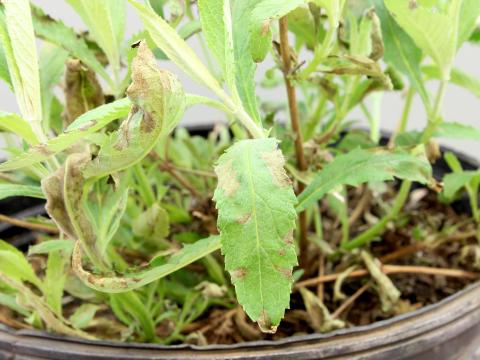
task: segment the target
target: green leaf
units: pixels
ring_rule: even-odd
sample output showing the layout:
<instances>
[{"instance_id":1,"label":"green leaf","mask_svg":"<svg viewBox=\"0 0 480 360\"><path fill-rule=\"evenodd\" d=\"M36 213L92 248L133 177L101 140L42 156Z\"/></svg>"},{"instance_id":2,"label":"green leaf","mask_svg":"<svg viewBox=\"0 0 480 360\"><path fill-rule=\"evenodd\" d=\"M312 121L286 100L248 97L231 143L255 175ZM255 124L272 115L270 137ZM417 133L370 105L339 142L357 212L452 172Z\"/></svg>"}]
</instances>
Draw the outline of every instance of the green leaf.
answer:
<instances>
[{"instance_id":1,"label":"green leaf","mask_svg":"<svg viewBox=\"0 0 480 360\"><path fill-rule=\"evenodd\" d=\"M301 5L305 4L308 0L259 0L252 11L251 20L251 34L250 45L253 58L255 62L259 62L263 61L271 47L272 41L272 32L270 28L270 23L286 15Z\"/></svg>"},{"instance_id":2,"label":"green leaf","mask_svg":"<svg viewBox=\"0 0 480 360\"><path fill-rule=\"evenodd\" d=\"M451 83L464 88L468 90L478 97L480 97L480 80L479 80L473 76L468 74L457 68L453 68L451 72L450 81ZM438 67L434 65L427 65L422 67L422 71L430 78L441 79L441 73Z\"/></svg>"},{"instance_id":3,"label":"green leaf","mask_svg":"<svg viewBox=\"0 0 480 360\"><path fill-rule=\"evenodd\" d=\"M26 259L22 252L3 240L0 240L0 273L15 280L23 281L27 281L42 289L42 285L40 279L36 275L33 269Z\"/></svg>"},{"instance_id":4,"label":"green leaf","mask_svg":"<svg viewBox=\"0 0 480 360\"><path fill-rule=\"evenodd\" d=\"M443 193L447 199L452 199L455 195L461 188L466 187L472 184L472 182L476 182L480 181L480 171L463 171L457 172L450 173L444 176L443 181L444 186L443 189Z\"/></svg>"},{"instance_id":5,"label":"green leaf","mask_svg":"<svg viewBox=\"0 0 480 360\"><path fill-rule=\"evenodd\" d=\"M167 237L169 233L169 228L170 224L169 220L169 216L166 210L161 207L157 204L155 204L144 212L139 215L132 224L132 229L134 234L144 239L154 239L158 241Z\"/></svg>"},{"instance_id":6,"label":"green leaf","mask_svg":"<svg viewBox=\"0 0 480 360\"><path fill-rule=\"evenodd\" d=\"M412 86L420 95L424 104L428 109L430 102L428 94L424 85L420 69L420 65L422 58L422 53L409 36L395 21L388 12L382 0L375 0L375 9L381 21L382 36L384 41L384 58L387 63L397 69L408 77Z\"/></svg>"},{"instance_id":7,"label":"green leaf","mask_svg":"<svg viewBox=\"0 0 480 360\"><path fill-rule=\"evenodd\" d=\"M100 310L100 306L92 304L81 304L69 318L69 322L77 329L83 329L88 327L91 323L94 318L97 311Z\"/></svg>"},{"instance_id":8,"label":"green leaf","mask_svg":"<svg viewBox=\"0 0 480 360\"><path fill-rule=\"evenodd\" d=\"M45 42L42 46L40 54L40 81L42 100L42 109L43 113L42 117L43 121L43 125L45 129L50 129L50 116L53 98L54 98L53 87L59 84L61 78L64 72L65 67L65 63L68 57L68 52L59 47Z\"/></svg>"},{"instance_id":9,"label":"green leaf","mask_svg":"<svg viewBox=\"0 0 480 360\"><path fill-rule=\"evenodd\" d=\"M439 138L462 139L466 139L471 140L480 141L480 130L479 128L461 123L453 122L443 122L438 125L433 135L435 137Z\"/></svg>"},{"instance_id":10,"label":"green leaf","mask_svg":"<svg viewBox=\"0 0 480 360\"><path fill-rule=\"evenodd\" d=\"M73 29L67 26L61 21L53 19L47 15L40 9L34 6L32 8L34 30L37 36L66 50L85 64L97 73L111 85L112 83L111 79L101 63L97 59L92 51L88 47L84 39L77 36Z\"/></svg>"},{"instance_id":11,"label":"green leaf","mask_svg":"<svg viewBox=\"0 0 480 360\"><path fill-rule=\"evenodd\" d=\"M38 140L29 123L23 119L18 115L14 113L8 113L0 111L0 130L11 132L17 135L28 143L32 145L38 144Z\"/></svg>"},{"instance_id":12,"label":"green leaf","mask_svg":"<svg viewBox=\"0 0 480 360\"><path fill-rule=\"evenodd\" d=\"M134 289L140 288L154 281L164 277L198 260L220 248L220 238L217 236L212 236L208 238L200 240L192 244L185 245L183 249L177 252L164 263L158 266L150 266L146 269L135 272L129 272L121 276L112 276L108 274L102 275L94 274L87 271L82 267L82 250L77 242L72 258L72 267L79 278L89 287L98 291L109 293L118 293L127 292Z\"/></svg>"},{"instance_id":13,"label":"green leaf","mask_svg":"<svg viewBox=\"0 0 480 360\"><path fill-rule=\"evenodd\" d=\"M45 197L42 190L39 186L27 185L12 184L0 183L0 200L10 197L17 196L22 196L35 198L44 199Z\"/></svg>"},{"instance_id":14,"label":"green leaf","mask_svg":"<svg viewBox=\"0 0 480 360\"><path fill-rule=\"evenodd\" d=\"M64 255L60 250L49 252L43 286L43 291L46 302L50 307L58 316L62 316L62 304L63 292L66 279L66 266L69 262L69 258Z\"/></svg>"},{"instance_id":15,"label":"green leaf","mask_svg":"<svg viewBox=\"0 0 480 360\"><path fill-rule=\"evenodd\" d=\"M460 12L458 33L457 48L459 48L467 40L468 40L476 28L478 19L480 15L480 0L463 0L462 3Z\"/></svg>"},{"instance_id":16,"label":"green leaf","mask_svg":"<svg viewBox=\"0 0 480 360\"><path fill-rule=\"evenodd\" d=\"M132 64L132 75L133 81L127 90L127 94L134 105L128 117L122 124L119 130L115 132L101 148L97 156L85 169L84 174L86 178L93 177L99 178L124 169L133 165L145 157L162 137L168 136L180 120L184 112L186 104L186 98L181 84L175 75L165 70L160 70L157 65L153 54L143 40L138 47L138 52Z\"/></svg>"},{"instance_id":17,"label":"green leaf","mask_svg":"<svg viewBox=\"0 0 480 360\"><path fill-rule=\"evenodd\" d=\"M372 151L360 149L356 149L346 154L335 157L333 161L327 165L315 176L313 180L299 196L298 200L297 211L304 210L319 200L327 193L331 191L339 185L348 185L355 186L367 182L376 182L392 180L396 177L399 178L423 183L427 183L431 178L431 168L429 163L423 154L419 156L400 151L391 152L382 150L376 150Z\"/></svg>"},{"instance_id":18,"label":"green leaf","mask_svg":"<svg viewBox=\"0 0 480 360\"><path fill-rule=\"evenodd\" d=\"M199 0L198 4L202 29L206 42L219 64L226 82L230 89L236 89L235 82L235 64L233 47L232 28L232 23L230 7L230 0Z\"/></svg>"},{"instance_id":19,"label":"green leaf","mask_svg":"<svg viewBox=\"0 0 480 360\"><path fill-rule=\"evenodd\" d=\"M155 13L151 7L148 7L133 0L129 0L132 5L136 8L143 22L146 29L150 34L156 45L178 66L195 81L206 86L215 92L223 91L218 82L201 61L194 52L187 44L167 22Z\"/></svg>"},{"instance_id":20,"label":"green leaf","mask_svg":"<svg viewBox=\"0 0 480 360\"><path fill-rule=\"evenodd\" d=\"M16 300L16 296L12 295L4 294L0 292L0 305L8 307L13 310L26 317L30 315L30 312L24 307L18 304Z\"/></svg>"},{"instance_id":21,"label":"green leaf","mask_svg":"<svg viewBox=\"0 0 480 360\"><path fill-rule=\"evenodd\" d=\"M68 127L64 133L42 144L30 148L28 152L19 155L5 162L0 164L0 171L9 171L18 169L32 165L45 160L58 153L66 149L89 134L91 134L103 128L111 122L128 114L131 106L131 102L127 97L116 101L96 108L84 114Z\"/></svg>"},{"instance_id":22,"label":"green leaf","mask_svg":"<svg viewBox=\"0 0 480 360\"><path fill-rule=\"evenodd\" d=\"M10 76L21 113L24 119L31 123L33 130L41 141L44 137L41 127L42 108L41 99L39 71L39 63L36 48L35 37L32 22L29 0L7 0L3 2L5 13L0 10L0 23L5 23L6 28L0 31L0 36L2 40L10 72Z\"/></svg>"},{"instance_id":23,"label":"green leaf","mask_svg":"<svg viewBox=\"0 0 480 360\"><path fill-rule=\"evenodd\" d=\"M225 267L230 274L235 287L238 300L252 320L256 321L264 332L274 332L289 305L292 280L292 269L297 263L293 238L296 216L294 205L296 200L290 181L284 169L284 159L282 153L277 148L277 140L271 139L244 140L237 142L222 155L215 170L218 177L218 183L214 198L219 213L217 223L220 230L222 242L222 251L225 256Z\"/></svg>"},{"instance_id":24,"label":"green leaf","mask_svg":"<svg viewBox=\"0 0 480 360\"><path fill-rule=\"evenodd\" d=\"M8 67L6 55L1 40L0 42L0 79L2 79L12 90L12 85Z\"/></svg>"},{"instance_id":25,"label":"green leaf","mask_svg":"<svg viewBox=\"0 0 480 360\"><path fill-rule=\"evenodd\" d=\"M232 30L234 53L236 64L236 87L243 106L249 115L258 123L260 123L260 118L258 102L255 90L255 76L256 66L251 55L250 41L251 33L249 30L251 27L251 13L258 0L243 0L241 1L233 1L231 5L232 17Z\"/></svg>"},{"instance_id":26,"label":"green leaf","mask_svg":"<svg viewBox=\"0 0 480 360\"><path fill-rule=\"evenodd\" d=\"M421 49L434 60L441 70L443 79L448 79L450 71L457 49L457 43L459 16L462 0L451 0L445 12L433 7L427 7L409 0L385 0L385 4L397 22L410 36Z\"/></svg>"},{"instance_id":27,"label":"green leaf","mask_svg":"<svg viewBox=\"0 0 480 360\"><path fill-rule=\"evenodd\" d=\"M120 50L125 30L126 8L126 2L115 0L66 0L81 17L88 28L90 33L105 53L116 74L120 69Z\"/></svg>"},{"instance_id":28,"label":"green leaf","mask_svg":"<svg viewBox=\"0 0 480 360\"><path fill-rule=\"evenodd\" d=\"M48 254L52 252L63 251L67 255L71 254L73 250L74 242L70 240L47 240L35 245L29 247L28 252L29 256L33 255Z\"/></svg>"}]
</instances>

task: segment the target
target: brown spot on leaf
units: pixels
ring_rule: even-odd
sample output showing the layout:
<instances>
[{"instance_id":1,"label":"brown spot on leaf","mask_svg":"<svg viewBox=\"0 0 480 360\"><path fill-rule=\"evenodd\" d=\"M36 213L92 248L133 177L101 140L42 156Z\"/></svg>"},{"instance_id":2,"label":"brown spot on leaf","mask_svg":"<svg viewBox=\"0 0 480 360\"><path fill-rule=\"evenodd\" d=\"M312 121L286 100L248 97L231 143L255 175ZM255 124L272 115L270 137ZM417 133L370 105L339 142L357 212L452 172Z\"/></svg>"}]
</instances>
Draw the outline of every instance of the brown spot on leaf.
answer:
<instances>
[{"instance_id":1,"label":"brown spot on leaf","mask_svg":"<svg viewBox=\"0 0 480 360\"><path fill-rule=\"evenodd\" d=\"M142 133L150 133L155 129L155 125L156 125L155 121L151 114L152 113L146 112L143 115L143 116L140 128Z\"/></svg>"},{"instance_id":2,"label":"brown spot on leaf","mask_svg":"<svg viewBox=\"0 0 480 360\"><path fill-rule=\"evenodd\" d=\"M260 316L257 321L258 324L261 331L265 333L268 333L272 334L276 333L277 327L278 326L273 326L271 322L265 309L263 309Z\"/></svg>"},{"instance_id":3,"label":"brown spot on leaf","mask_svg":"<svg viewBox=\"0 0 480 360\"><path fill-rule=\"evenodd\" d=\"M264 21L261 28L261 36L266 36L270 30L270 19L269 21L268 19Z\"/></svg>"},{"instance_id":4,"label":"brown spot on leaf","mask_svg":"<svg viewBox=\"0 0 480 360\"><path fill-rule=\"evenodd\" d=\"M418 4L416 0L410 0L409 3L409 9L413 10L417 8L418 6Z\"/></svg>"},{"instance_id":5,"label":"brown spot on leaf","mask_svg":"<svg viewBox=\"0 0 480 360\"><path fill-rule=\"evenodd\" d=\"M285 160L280 150L276 150L262 154L262 158L265 162L271 173L273 177L275 184L281 187L286 187L291 185L291 182L289 178L284 169Z\"/></svg>"},{"instance_id":6,"label":"brown spot on leaf","mask_svg":"<svg viewBox=\"0 0 480 360\"><path fill-rule=\"evenodd\" d=\"M223 190L227 197L232 197L237 191L240 186L240 184L237 179L237 174L233 166L233 160L230 159L226 162L215 167L215 172L218 178L218 188Z\"/></svg>"},{"instance_id":7,"label":"brown spot on leaf","mask_svg":"<svg viewBox=\"0 0 480 360\"><path fill-rule=\"evenodd\" d=\"M292 278L292 269L289 269L276 267L276 270L281 273L289 280L293 279Z\"/></svg>"},{"instance_id":8,"label":"brown spot on leaf","mask_svg":"<svg viewBox=\"0 0 480 360\"><path fill-rule=\"evenodd\" d=\"M235 280L240 280L244 278L246 276L247 272L248 271L244 268L239 268L231 272L232 283L233 282L237 281Z\"/></svg>"},{"instance_id":9,"label":"brown spot on leaf","mask_svg":"<svg viewBox=\"0 0 480 360\"><path fill-rule=\"evenodd\" d=\"M293 230L290 231L284 236L283 241L288 245L292 245L294 243L293 236Z\"/></svg>"},{"instance_id":10,"label":"brown spot on leaf","mask_svg":"<svg viewBox=\"0 0 480 360\"><path fill-rule=\"evenodd\" d=\"M50 156L54 154L53 152L49 150L46 144L40 144L34 147L35 151L44 156Z\"/></svg>"},{"instance_id":11,"label":"brown spot on leaf","mask_svg":"<svg viewBox=\"0 0 480 360\"><path fill-rule=\"evenodd\" d=\"M283 257L283 255L284 257L286 253L285 249L281 248L283 249L281 249L278 251L278 255Z\"/></svg>"},{"instance_id":12,"label":"brown spot on leaf","mask_svg":"<svg viewBox=\"0 0 480 360\"><path fill-rule=\"evenodd\" d=\"M241 216L241 217L237 219L237 221L238 223L243 225L243 224L247 223L250 219L251 217L251 213L248 213Z\"/></svg>"}]
</instances>

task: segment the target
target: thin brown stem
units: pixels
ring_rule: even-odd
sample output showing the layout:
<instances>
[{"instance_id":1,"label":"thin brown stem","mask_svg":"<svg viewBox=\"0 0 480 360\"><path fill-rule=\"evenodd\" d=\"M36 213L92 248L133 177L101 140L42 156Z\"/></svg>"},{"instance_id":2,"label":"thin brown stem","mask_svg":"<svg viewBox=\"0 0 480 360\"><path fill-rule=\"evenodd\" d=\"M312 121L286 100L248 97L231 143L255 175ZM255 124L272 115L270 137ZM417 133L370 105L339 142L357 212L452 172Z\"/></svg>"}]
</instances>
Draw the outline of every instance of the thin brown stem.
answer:
<instances>
[{"instance_id":1,"label":"thin brown stem","mask_svg":"<svg viewBox=\"0 0 480 360\"><path fill-rule=\"evenodd\" d=\"M384 274L400 274L404 273L413 274L436 275L450 277L463 278L473 280L478 278L479 274L472 272L457 269L441 268L422 266L385 265L381 266ZM343 273L335 273L309 279L299 282L295 285L295 289L306 287L315 286L321 283L331 282L336 280ZM351 272L346 278L356 278L369 275L369 271L366 269L361 269Z\"/></svg>"},{"instance_id":2,"label":"thin brown stem","mask_svg":"<svg viewBox=\"0 0 480 360\"><path fill-rule=\"evenodd\" d=\"M292 70L292 66L290 48L288 37L288 22L286 17L282 17L279 21L280 35L280 50L282 61L284 78L288 101L291 124L295 137L295 150L298 169L301 171L307 171L307 164L304 153L303 144L303 140L301 132L299 116L295 88L290 79L290 74ZM307 248L308 244L307 233L307 223L306 212L304 211L299 214L300 242L300 265L303 266L307 264ZM304 186L300 181L297 186L297 194L300 194L304 190Z\"/></svg>"},{"instance_id":3,"label":"thin brown stem","mask_svg":"<svg viewBox=\"0 0 480 360\"><path fill-rule=\"evenodd\" d=\"M59 232L58 228L51 226L42 224L30 223L30 222L14 218L1 214L0 215L0 222L4 222L15 226L25 228L27 229L40 231L54 234L58 234Z\"/></svg>"},{"instance_id":4,"label":"thin brown stem","mask_svg":"<svg viewBox=\"0 0 480 360\"><path fill-rule=\"evenodd\" d=\"M197 190L193 187L187 179L167 163L164 163L159 166L161 170L168 172L178 183L190 192L192 196L199 198L201 197L201 196Z\"/></svg>"},{"instance_id":5,"label":"thin brown stem","mask_svg":"<svg viewBox=\"0 0 480 360\"><path fill-rule=\"evenodd\" d=\"M370 283L367 283L360 288L351 296L344 301L335 311L332 315L332 319L336 319L337 318L350 306L370 287Z\"/></svg>"}]
</instances>

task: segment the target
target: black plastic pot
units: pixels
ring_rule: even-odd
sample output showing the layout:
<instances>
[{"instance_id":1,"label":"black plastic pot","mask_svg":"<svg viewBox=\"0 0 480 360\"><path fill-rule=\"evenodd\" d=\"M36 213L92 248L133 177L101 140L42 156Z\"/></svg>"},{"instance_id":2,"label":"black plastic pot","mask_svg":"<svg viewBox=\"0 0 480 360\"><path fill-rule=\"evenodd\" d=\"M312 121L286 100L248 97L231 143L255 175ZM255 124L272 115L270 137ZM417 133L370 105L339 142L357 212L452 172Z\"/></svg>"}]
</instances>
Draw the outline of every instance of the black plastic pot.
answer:
<instances>
[{"instance_id":1,"label":"black plastic pot","mask_svg":"<svg viewBox=\"0 0 480 360\"><path fill-rule=\"evenodd\" d=\"M341 330L326 334L315 334L292 337L277 341L256 341L227 346L221 345L201 347L188 345L168 346L97 341L91 341L54 335L39 331L24 330L16 331L0 324L0 359L36 360L43 359L75 360L115 359L119 360L148 359L260 359L370 359L384 359L441 360L454 359L463 360L480 359L480 283L476 283L436 304L424 307L419 310L387 320L364 326ZM478 169L478 163L472 158L457 153L465 169ZM435 165L435 175L440 177L449 170L444 161L438 161ZM457 205L457 210L468 211L468 206L461 201ZM29 234L16 234L21 238ZM1 231L13 231L4 227Z\"/></svg>"}]
</instances>

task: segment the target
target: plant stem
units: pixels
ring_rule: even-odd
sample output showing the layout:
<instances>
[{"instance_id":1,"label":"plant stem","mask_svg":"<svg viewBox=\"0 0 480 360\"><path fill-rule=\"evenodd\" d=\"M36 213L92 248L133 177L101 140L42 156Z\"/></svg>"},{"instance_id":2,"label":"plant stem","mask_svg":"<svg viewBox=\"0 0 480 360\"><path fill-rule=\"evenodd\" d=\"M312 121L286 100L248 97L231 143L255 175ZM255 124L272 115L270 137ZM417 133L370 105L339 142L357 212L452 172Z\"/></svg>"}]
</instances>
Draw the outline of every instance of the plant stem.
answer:
<instances>
[{"instance_id":1,"label":"plant stem","mask_svg":"<svg viewBox=\"0 0 480 360\"><path fill-rule=\"evenodd\" d=\"M318 66L328 55L332 46L332 44L335 39L335 33L336 27L330 22L329 28L322 44L315 47L314 56L308 65L301 74L301 78L306 79L311 73L315 71Z\"/></svg>"},{"instance_id":2,"label":"plant stem","mask_svg":"<svg viewBox=\"0 0 480 360\"><path fill-rule=\"evenodd\" d=\"M295 137L295 150L298 169L301 171L306 171L308 167L304 156L303 141L300 125L295 88L294 87L290 79L290 72L292 67L290 49L288 37L288 21L286 17L282 17L279 21L280 31L280 50L282 59L284 79L288 100L291 124ZM306 264L307 256L308 239L307 238L307 223L306 212L304 211L299 214L300 234L300 264L302 265ZM297 190L297 194L300 194L304 189L304 184L298 181Z\"/></svg>"},{"instance_id":3,"label":"plant stem","mask_svg":"<svg viewBox=\"0 0 480 360\"><path fill-rule=\"evenodd\" d=\"M41 231L53 234L58 234L59 232L58 228L55 227L42 224L38 224L29 222L23 220L12 218L8 216L1 214L0 215L0 222L4 222L18 227L27 228L27 229Z\"/></svg>"},{"instance_id":4,"label":"plant stem","mask_svg":"<svg viewBox=\"0 0 480 360\"><path fill-rule=\"evenodd\" d=\"M434 132L436 128L442 121L440 116L442 108L443 101L445 96L446 88L449 81L441 80L437 93L433 110L431 115L429 118L428 124L422 136L422 142L427 143L430 139Z\"/></svg>"},{"instance_id":5,"label":"plant stem","mask_svg":"<svg viewBox=\"0 0 480 360\"><path fill-rule=\"evenodd\" d=\"M415 93L414 89L413 88L409 88L407 92L403 109L401 118L394 133L392 135L389 141L388 146L390 148L394 147L396 137L400 134L406 130L408 120L411 108L413 97Z\"/></svg>"},{"instance_id":6,"label":"plant stem","mask_svg":"<svg viewBox=\"0 0 480 360\"><path fill-rule=\"evenodd\" d=\"M403 206L408 198L411 186L411 181L404 180L401 185L396 197L394 203L390 212L383 217L373 226L364 232L360 234L350 241L345 243L341 245L341 248L345 250L351 250L367 244L383 231L389 222L397 217Z\"/></svg>"}]
</instances>

